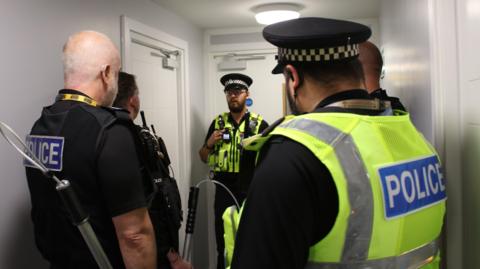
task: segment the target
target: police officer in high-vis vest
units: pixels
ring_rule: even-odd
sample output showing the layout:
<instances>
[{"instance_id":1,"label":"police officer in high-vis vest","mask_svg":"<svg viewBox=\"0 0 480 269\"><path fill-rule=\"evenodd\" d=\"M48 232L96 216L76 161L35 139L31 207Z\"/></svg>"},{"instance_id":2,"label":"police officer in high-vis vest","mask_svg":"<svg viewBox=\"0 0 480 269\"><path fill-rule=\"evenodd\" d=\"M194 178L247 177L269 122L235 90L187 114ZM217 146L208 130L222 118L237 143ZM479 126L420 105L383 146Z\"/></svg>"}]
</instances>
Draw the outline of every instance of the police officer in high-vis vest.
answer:
<instances>
[{"instance_id":1,"label":"police officer in high-vis vest","mask_svg":"<svg viewBox=\"0 0 480 269\"><path fill-rule=\"evenodd\" d=\"M274 268L278 269L329 268L438 268L440 256L438 245L445 212L445 181L440 161L434 149L412 123L408 113L390 109L390 103L371 98L365 90L362 69L358 59L358 45L370 38L371 30L366 26L352 22L318 18L301 18L267 26L263 32L264 38L278 48L278 64L272 72L284 74L287 94L292 111L296 114L275 123L260 135L245 141L244 148L260 152L258 162L240 219L233 255L232 269Z\"/></svg>"},{"instance_id":2,"label":"police officer in high-vis vest","mask_svg":"<svg viewBox=\"0 0 480 269\"><path fill-rule=\"evenodd\" d=\"M148 198L152 192L152 185L150 180L142 175L136 133L127 113L109 108L113 103L117 90L117 80L120 67L120 54L110 39L101 33L90 31L84 31L70 36L63 49L64 71L64 89L59 91L53 103L43 109L41 115L33 126L30 134L27 138L27 143L38 159L60 179L68 179L76 193L80 203L88 215L90 223L113 268L145 268L156 269L156 247L153 227L148 211ZM55 189L55 184L38 170L26 163L26 171L32 206L31 216L34 226L35 242L43 257L48 260L52 269L98 268L93 256L90 252L78 229L73 225L70 217L63 203Z\"/></svg>"},{"instance_id":3,"label":"police officer in high-vis vest","mask_svg":"<svg viewBox=\"0 0 480 269\"><path fill-rule=\"evenodd\" d=\"M246 104L247 97L249 96L249 88L252 83L252 79L247 75L235 73L223 75L220 81L224 87L224 91L228 105L230 111L220 114L212 121L205 139L205 142L199 152L202 161L208 163L213 174L213 179L219 181L229 188L239 201L243 200L248 187L253 170L255 154L250 153L246 154L241 145L242 140L262 132L268 125L261 116L248 110ZM224 245L222 215L226 208L235 203L224 188L217 187L215 195L215 227L218 257L217 268L224 268Z\"/></svg>"}]
</instances>

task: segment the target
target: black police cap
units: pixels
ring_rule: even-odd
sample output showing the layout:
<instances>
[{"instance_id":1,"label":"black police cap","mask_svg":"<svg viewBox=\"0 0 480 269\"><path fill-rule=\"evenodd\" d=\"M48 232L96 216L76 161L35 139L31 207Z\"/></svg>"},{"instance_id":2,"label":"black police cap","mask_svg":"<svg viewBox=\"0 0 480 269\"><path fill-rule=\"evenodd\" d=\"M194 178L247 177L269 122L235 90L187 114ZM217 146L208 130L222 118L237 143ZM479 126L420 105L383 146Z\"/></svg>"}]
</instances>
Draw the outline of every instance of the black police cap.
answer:
<instances>
[{"instance_id":1,"label":"black police cap","mask_svg":"<svg viewBox=\"0 0 480 269\"><path fill-rule=\"evenodd\" d=\"M248 89L252 83L252 79L248 76L243 74L237 73L231 73L225 75L221 77L220 82L225 86L224 91L232 89Z\"/></svg>"},{"instance_id":2,"label":"black police cap","mask_svg":"<svg viewBox=\"0 0 480 269\"><path fill-rule=\"evenodd\" d=\"M371 35L371 31L369 27L355 22L313 17L306 17L282 22L270 25L264 28L263 33L264 38L269 42L278 47L278 54L277 56L278 64L272 71L273 74L282 73L285 65L289 63L300 63L327 64L342 61L348 61L357 57L359 53L359 44L366 41Z\"/></svg>"}]
</instances>

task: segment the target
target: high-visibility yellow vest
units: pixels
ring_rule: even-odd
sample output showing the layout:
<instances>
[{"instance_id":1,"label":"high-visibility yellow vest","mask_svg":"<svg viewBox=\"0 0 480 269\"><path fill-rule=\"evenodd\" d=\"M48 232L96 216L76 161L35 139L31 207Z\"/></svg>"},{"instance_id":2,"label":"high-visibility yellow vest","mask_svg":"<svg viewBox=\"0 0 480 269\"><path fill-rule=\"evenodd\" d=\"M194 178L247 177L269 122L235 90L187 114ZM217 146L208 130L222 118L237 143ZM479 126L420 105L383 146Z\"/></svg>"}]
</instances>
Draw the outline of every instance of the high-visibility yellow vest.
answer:
<instances>
[{"instance_id":1,"label":"high-visibility yellow vest","mask_svg":"<svg viewBox=\"0 0 480 269\"><path fill-rule=\"evenodd\" d=\"M236 129L229 120L228 122L229 114L228 112L218 116L215 120L215 130L222 129L220 122L223 122L223 129L225 129L225 135L229 138L230 142L222 141L218 142L214 147L214 150L208 155L208 163L214 172L229 172L238 173L240 169L240 162L242 151L241 143L247 132L249 137L259 133L259 129L263 119L260 115L254 113L248 112L249 114L248 119L244 120ZM248 120L248 126L245 125Z\"/></svg>"},{"instance_id":2,"label":"high-visibility yellow vest","mask_svg":"<svg viewBox=\"0 0 480 269\"><path fill-rule=\"evenodd\" d=\"M241 213L241 209L239 213L239 211L235 205L234 205L227 208L224 212L222 216L224 227L225 257L225 265L227 269L231 264L233 256L233 252L235 241L237 230L239 224Z\"/></svg>"},{"instance_id":3,"label":"high-visibility yellow vest","mask_svg":"<svg viewBox=\"0 0 480 269\"><path fill-rule=\"evenodd\" d=\"M433 148L412 124L407 113L396 111L397 116L369 116L346 113L312 113L286 119L267 136L253 137L244 142L246 149L259 151L263 144L272 136L285 136L307 147L330 171L337 189L339 198L339 211L335 224L327 236L310 248L308 262L305 268L325 269L348 268L439 268L439 257L438 240L441 232L445 210L445 181L437 154Z\"/></svg>"}]
</instances>

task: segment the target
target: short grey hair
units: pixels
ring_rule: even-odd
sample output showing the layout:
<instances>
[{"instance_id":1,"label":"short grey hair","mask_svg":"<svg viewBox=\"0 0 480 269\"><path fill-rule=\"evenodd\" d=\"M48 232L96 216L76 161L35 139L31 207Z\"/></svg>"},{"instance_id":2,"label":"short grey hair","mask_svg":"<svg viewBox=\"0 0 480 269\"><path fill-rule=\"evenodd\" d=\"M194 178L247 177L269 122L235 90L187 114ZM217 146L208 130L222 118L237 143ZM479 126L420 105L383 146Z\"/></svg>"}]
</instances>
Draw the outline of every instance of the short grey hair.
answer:
<instances>
[{"instance_id":1,"label":"short grey hair","mask_svg":"<svg viewBox=\"0 0 480 269\"><path fill-rule=\"evenodd\" d=\"M101 33L93 31L82 31L69 37L63 48L63 56L62 54L65 84L68 85L79 85L82 83L87 83L93 81L102 69L106 65L111 63L116 51L116 48L107 36Z\"/></svg>"}]
</instances>

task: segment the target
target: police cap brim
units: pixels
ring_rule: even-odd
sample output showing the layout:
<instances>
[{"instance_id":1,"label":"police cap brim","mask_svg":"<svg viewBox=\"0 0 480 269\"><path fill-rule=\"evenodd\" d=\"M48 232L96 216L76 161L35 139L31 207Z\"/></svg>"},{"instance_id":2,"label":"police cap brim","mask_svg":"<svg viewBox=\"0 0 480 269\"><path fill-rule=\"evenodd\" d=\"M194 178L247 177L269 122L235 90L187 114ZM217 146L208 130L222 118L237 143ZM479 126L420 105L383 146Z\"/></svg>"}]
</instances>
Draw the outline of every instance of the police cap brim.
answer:
<instances>
[{"instance_id":1,"label":"police cap brim","mask_svg":"<svg viewBox=\"0 0 480 269\"><path fill-rule=\"evenodd\" d=\"M271 72L273 73L271 74L279 74L283 73L284 67L285 69L285 64L283 63L278 63Z\"/></svg>"}]
</instances>

